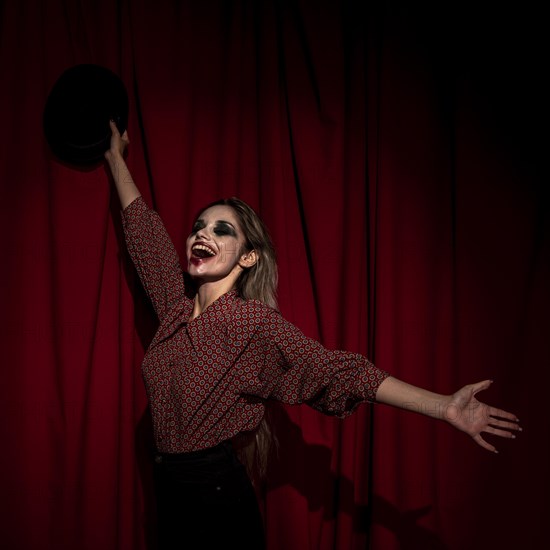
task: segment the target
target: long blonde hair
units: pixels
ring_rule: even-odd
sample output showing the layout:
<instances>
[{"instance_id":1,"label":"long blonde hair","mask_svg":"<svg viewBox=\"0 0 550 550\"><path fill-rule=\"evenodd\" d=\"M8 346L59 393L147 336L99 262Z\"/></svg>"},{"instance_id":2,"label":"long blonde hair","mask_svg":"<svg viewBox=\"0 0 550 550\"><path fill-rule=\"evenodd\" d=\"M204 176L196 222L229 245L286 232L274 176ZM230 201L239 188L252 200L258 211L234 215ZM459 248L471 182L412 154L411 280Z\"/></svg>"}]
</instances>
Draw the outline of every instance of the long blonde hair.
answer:
<instances>
[{"instance_id":1,"label":"long blonde hair","mask_svg":"<svg viewBox=\"0 0 550 550\"><path fill-rule=\"evenodd\" d=\"M203 211L211 207L222 205L231 207L237 215L241 229L246 239L243 252L255 250L257 258L256 263L241 274L236 284L236 288L240 297L244 299L254 299L259 300L277 310L277 300L276 295L278 279L278 274L275 249L267 227L253 209L245 202L235 197L215 201L203 209ZM266 413L257 428L253 432L240 434L234 438L234 445L252 480L264 478L267 468L269 455L277 443L271 429Z\"/></svg>"}]
</instances>

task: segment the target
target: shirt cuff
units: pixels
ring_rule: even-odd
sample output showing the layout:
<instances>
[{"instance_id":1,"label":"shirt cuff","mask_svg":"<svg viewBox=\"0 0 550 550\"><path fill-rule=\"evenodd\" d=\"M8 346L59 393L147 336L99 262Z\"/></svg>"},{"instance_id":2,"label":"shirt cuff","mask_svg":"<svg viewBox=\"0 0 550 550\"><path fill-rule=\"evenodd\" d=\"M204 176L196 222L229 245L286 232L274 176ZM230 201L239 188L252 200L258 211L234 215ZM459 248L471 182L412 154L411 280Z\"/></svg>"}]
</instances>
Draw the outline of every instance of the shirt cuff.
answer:
<instances>
[{"instance_id":1,"label":"shirt cuff","mask_svg":"<svg viewBox=\"0 0 550 550\"><path fill-rule=\"evenodd\" d=\"M148 207L144 200L142 196L140 195L133 200L126 208L121 211L122 217L124 221L129 221L139 215L142 214L148 210Z\"/></svg>"}]
</instances>

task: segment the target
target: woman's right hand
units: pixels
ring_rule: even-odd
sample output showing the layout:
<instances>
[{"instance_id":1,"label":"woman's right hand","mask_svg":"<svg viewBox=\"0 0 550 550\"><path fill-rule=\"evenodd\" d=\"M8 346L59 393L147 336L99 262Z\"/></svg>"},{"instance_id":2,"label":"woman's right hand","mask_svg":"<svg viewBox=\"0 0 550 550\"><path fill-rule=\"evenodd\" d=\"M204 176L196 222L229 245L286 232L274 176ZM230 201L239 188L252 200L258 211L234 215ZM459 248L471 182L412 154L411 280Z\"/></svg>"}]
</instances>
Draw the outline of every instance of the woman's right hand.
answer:
<instances>
[{"instance_id":1,"label":"woman's right hand","mask_svg":"<svg viewBox=\"0 0 550 550\"><path fill-rule=\"evenodd\" d=\"M126 129L122 135L121 135L114 121L111 120L109 124L112 132L110 144L110 148L105 152L105 158L109 161L115 160L117 158L122 158L127 146L130 143Z\"/></svg>"}]
</instances>

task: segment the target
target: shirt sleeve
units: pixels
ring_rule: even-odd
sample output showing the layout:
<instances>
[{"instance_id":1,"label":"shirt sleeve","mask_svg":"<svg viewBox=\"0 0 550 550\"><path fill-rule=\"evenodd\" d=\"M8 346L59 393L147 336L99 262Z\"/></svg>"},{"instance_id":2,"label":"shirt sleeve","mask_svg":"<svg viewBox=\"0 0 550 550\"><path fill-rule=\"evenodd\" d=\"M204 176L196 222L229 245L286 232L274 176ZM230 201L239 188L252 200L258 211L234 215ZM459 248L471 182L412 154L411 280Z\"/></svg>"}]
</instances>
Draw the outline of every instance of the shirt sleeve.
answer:
<instances>
[{"instance_id":1,"label":"shirt sleeve","mask_svg":"<svg viewBox=\"0 0 550 550\"><path fill-rule=\"evenodd\" d=\"M178 255L159 215L147 206L141 195L123 210L122 215L123 225L127 248L143 285L161 322L171 306L184 298L185 288L183 274Z\"/></svg>"},{"instance_id":2,"label":"shirt sleeve","mask_svg":"<svg viewBox=\"0 0 550 550\"><path fill-rule=\"evenodd\" d=\"M380 385L390 374L377 368L363 355L346 351L328 350L317 341L307 337L295 326L286 320L277 312L272 310L262 328L271 354L275 356L278 372L269 377L276 381L273 385L270 396L286 404L299 404L304 403L326 414L343 417L349 415L362 402L376 400L376 393Z\"/></svg>"}]
</instances>

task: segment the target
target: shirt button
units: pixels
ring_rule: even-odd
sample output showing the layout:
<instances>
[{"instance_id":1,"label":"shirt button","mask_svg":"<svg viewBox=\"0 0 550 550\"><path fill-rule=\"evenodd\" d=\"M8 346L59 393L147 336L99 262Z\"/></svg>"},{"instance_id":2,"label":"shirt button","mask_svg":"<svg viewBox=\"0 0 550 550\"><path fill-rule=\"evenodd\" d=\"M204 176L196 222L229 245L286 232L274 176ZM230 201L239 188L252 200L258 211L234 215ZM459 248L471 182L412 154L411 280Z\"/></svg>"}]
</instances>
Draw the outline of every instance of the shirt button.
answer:
<instances>
[{"instance_id":1,"label":"shirt button","mask_svg":"<svg viewBox=\"0 0 550 550\"><path fill-rule=\"evenodd\" d=\"M155 463L159 464L162 463L162 456L158 455L156 455L154 459Z\"/></svg>"},{"instance_id":2,"label":"shirt button","mask_svg":"<svg viewBox=\"0 0 550 550\"><path fill-rule=\"evenodd\" d=\"M221 486L216 486L216 491L221 491L222 487L221 489Z\"/></svg>"}]
</instances>

